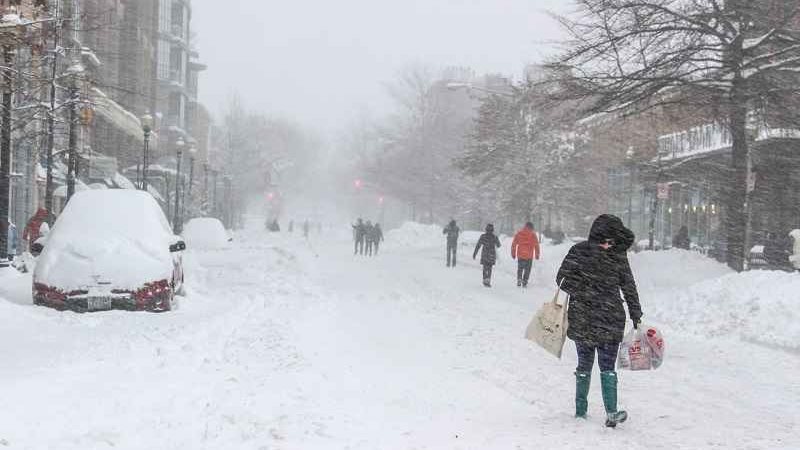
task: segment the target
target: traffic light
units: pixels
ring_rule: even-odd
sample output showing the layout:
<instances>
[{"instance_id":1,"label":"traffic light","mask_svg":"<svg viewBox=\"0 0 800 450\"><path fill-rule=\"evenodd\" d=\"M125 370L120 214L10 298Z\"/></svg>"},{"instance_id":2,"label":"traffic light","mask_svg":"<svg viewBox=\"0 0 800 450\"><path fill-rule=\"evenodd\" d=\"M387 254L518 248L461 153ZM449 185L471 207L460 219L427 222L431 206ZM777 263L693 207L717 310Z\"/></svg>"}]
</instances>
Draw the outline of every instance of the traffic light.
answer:
<instances>
[{"instance_id":1,"label":"traffic light","mask_svg":"<svg viewBox=\"0 0 800 450\"><path fill-rule=\"evenodd\" d=\"M357 179L355 180L354 181L354 185L356 189L361 189L361 188L363 185L363 183L361 179Z\"/></svg>"},{"instance_id":2,"label":"traffic light","mask_svg":"<svg viewBox=\"0 0 800 450\"><path fill-rule=\"evenodd\" d=\"M274 200L275 194L273 192L269 192L267 195L268 202Z\"/></svg>"}]
</instances>

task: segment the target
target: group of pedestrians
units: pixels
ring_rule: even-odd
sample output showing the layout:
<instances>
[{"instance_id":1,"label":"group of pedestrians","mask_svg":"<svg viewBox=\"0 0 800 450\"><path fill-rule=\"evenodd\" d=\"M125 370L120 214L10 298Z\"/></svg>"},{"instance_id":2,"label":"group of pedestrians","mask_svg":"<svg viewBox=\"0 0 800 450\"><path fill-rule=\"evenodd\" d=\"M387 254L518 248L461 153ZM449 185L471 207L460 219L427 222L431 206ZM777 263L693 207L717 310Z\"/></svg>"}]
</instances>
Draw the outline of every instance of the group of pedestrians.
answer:
<instances>
[{"instance_id":1,"label":"group of pedestrians","mask_svg":"<svg viewBox=\"0 0 800 450\"><path fill-rule=\"evenodd\" d=\"M379 223L372 224L370 220L365 221L361 218L358 218L355 224L352 225L354 242L354 255L371 256L377 256L381 242L385 241L382 229Z\"/></svg>"},{"instance_id":2,"label":"group of pedestrians","mask_svg":"<svg viewBox=\"0 0 800 450\"><path fill-rule=\"evenodd\" d=\"M523 228L516 233L511 245L511 258L517 260L517 287L524 287L528 286L534 259L539 260L541 256L541 250L538 237L531 222L527 222ZM491 287L493 268L497 261L497 249L501 248L501 243L494 230L494 225L490 223L486 225L484 233L480 236L473 253L473 259L476 259L479 251L481 255L480 262L483 268L483 286ZM458 241L460 234L460 230L455 220L451 220L449 224L443 229L443 233L446 237L447 243L447 267L456 267Z\"/></svg>"}]
</instances>

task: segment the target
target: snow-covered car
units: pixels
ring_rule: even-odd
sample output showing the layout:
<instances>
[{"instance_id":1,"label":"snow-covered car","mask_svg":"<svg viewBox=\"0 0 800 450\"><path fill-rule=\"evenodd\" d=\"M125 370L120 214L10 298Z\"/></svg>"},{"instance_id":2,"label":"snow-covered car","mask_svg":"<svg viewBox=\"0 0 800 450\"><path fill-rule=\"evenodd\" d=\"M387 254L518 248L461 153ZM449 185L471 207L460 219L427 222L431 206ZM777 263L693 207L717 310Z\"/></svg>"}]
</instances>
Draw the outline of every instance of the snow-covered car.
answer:
<instances>
[{"instance_id":1,"label":"snow-covered car","mask_svg":"<svg viewBox=\"0 0 800 450\"><path fill-rule=\"evenodd\" d=\"M35 304L65 310L84 312L117 309L125 310L168 311L174 307L174 295L182 290L183 280L182 251L187 247L181 239L173 234L162 210L151 195L142 191L114 189L81 191L72 197L50 232L33 274L33 296Z\"/></svg>"},{"instance_id":2,"label":"snow-covered car","mask_svg":"<svg viewBox=\"0 0 800 450\"><path fill-rule=\"evenodd\" d=\"M213 218L195 218L188 221L184 227L182 234L183 239L192 249L203 250L216 250L226 248L232 239L220 220Z\"/></svg>"}]
</instances>

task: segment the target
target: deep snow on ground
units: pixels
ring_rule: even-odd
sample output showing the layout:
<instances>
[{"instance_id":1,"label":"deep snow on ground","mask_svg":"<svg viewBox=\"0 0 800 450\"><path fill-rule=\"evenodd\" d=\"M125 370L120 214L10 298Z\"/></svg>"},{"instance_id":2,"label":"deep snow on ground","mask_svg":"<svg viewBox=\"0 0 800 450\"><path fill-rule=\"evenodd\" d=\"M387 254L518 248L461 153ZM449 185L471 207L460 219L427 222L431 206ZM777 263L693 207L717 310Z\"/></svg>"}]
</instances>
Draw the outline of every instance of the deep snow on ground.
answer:
<instances>
[{"instance_id":1,"label":"deep snow on ground","mask_svg":"<svg viewBox=\"0 0 800 450\"><path fill-rule=\"evenodd\" d=\"M480 267L472 260L469 242L460 249L459 268L446 269L441 227L409 226L417 231L390 232L378 258L354 257L348 239L325 242L314 233L309 243L297 235L264 233L262 218L252 218L250 231L238 233L230 249L186 254L188 293L179 310L168 314L109 312L81 315L30 306L28 276L6 273L0 288L0 348L5 360L0 370L0 445L13 449L495 449L581 448L628 449L720 448L731 449L800 448L796 419L800 390L797 381L798 353L773 346L797 334L798 324L789 293L798 286L797 274L757 273L738 275L695 254L671 252L632 255L631 260L641 289L645 321L662 327L667 343L667 360L659 371L621 373L620 403L630 412L631 419L615 431L604 427L598 380L593 379L589 421L573 420L575 349L569 341L561 362L522 338L526 324L541 303L552 298L555 269L570 245L543 248L544 260L536 265L532 289L517 290L506 238L491 290L480 286ZM774 331L760 333L771 317Z\"/></svg>"}]
</instances>

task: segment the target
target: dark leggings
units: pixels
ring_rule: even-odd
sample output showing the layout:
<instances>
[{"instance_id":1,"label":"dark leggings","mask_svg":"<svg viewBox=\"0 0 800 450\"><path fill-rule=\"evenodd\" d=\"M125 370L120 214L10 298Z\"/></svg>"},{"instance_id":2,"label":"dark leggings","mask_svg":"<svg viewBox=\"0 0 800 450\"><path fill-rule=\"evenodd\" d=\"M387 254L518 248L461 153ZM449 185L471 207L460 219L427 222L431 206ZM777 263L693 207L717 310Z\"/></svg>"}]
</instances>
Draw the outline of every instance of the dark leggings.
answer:
<instances>
[{"instance_id":1,"label":"dark leggings","mask_svg":"<svg viewBox=\"0 0 800 450\"><path fill-rule=\"evenodd\" d=\"M528 260L518 259L518 266L517 277L518 281L522 281L523 284L526 285L528 284L531 273L532 267L532 260Z\"/></svg>"},{"instance_id":2,"label":"dark leggings","mask_svg":"<svg viewBox=\"0 0 800 450\"><path fill-rule=\"evenodd\" d=\"M493 265L490 265L486 264L484 265L483 266L483 276L484 280L491 280L492 276L493 269Z\"/></svg>"},{"instance_id":3,"label":"dark leggings","mask_svg":"<svg viewBox=\"0 0 800 450\"><path fill-rule=\"evenodd\" d=\"M614 371L617 358L618 349L619 345L615 343L611 343L597 344L581 342L576 342L578 358L578 366L576 371L581 372L591 372L594 364L595 356L595 352L599 355L598 362L601 372Z\"/></svg>"}]
</instances>

